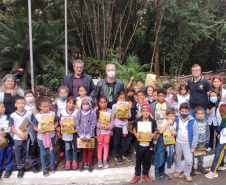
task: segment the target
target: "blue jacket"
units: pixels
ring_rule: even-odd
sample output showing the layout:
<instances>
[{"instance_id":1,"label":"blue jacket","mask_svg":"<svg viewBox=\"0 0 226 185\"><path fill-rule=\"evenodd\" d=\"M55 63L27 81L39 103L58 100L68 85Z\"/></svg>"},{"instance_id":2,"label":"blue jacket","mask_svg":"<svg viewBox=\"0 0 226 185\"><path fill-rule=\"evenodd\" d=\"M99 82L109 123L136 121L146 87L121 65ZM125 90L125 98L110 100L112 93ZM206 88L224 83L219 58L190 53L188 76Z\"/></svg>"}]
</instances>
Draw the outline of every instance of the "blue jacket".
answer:
<instances>
[{"instance_id":1,"label":"blue jacket","mask_svg":"<svg viewBox=\"0 0 226 185\"><path fill-rule=\"evenodd\" d=\"M188 127L187 125L188 129L188 135L190 148L196 149L198 141L198 127L197 123L196 123L194 118L190 115L189 114ZM175 119L176 125L176 131L178 134L179 127L179 123L180 117Z\"/></svg>"},{"instance_id":2,"label":"blue jacket","mask_svg":"<svg viewBox=\"0 0 226 185\"><path fill-rule=\"evenodd\" d=\"M154 161L155 169L158 170L161 166L167 162L167 168L171 168L172 164L173 166L174 158L174 145L164 145L164 143L163 134L161 134L158 139L157 144L155 150L155 156ZM167 147L169 147L169 153L167 157L167 151L166 153Z\"/></svg>"}]
</instances>

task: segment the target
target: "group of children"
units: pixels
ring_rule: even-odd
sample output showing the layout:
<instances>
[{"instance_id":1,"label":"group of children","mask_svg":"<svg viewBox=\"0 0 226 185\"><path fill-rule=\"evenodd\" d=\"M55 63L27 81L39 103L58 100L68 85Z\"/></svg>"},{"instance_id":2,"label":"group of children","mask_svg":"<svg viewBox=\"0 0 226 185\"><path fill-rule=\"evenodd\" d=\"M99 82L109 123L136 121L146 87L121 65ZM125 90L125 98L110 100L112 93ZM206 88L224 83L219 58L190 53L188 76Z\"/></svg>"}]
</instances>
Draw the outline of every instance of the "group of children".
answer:
<instances>
[{"instance_id":1,"label":"group of children","mask_svg":"<svg viewBox=\"0 0 226 185\"><path fill-rule=\"evenodd\" d=\"M210 113L208 121L205 118L205 112L203 108L199 106L195 108L195 117L190 115L190 108L188 103L190 97L187 85L180 85L179 92L175 97L172 93L172 84L166 84L164 88L160 88L149 86L144 88L141 80L138 80L136 84L132 87L128 87L126 91L120 91L117 96L117 101L129 102L128 118L117 118L116 114L117 104L113 104L112 109L107 108L108 100L105 96L98 98L98 109L94 112L92 99L86 95L86 89L83 85L78 88L78 93L80 97L76 99L72 96L68 97L69 91L67 87L61 86L58 90L59 97L54 103L54 111L49 111L50 103L47 97L40 96L35 99L34 95L31 91L25 92L25 97L21 97L15 100L16 111L12 113L9 119L4 115L5 108L3 103L0 103L0 125L9 125L0 131L0 136L8 138L8 145L4 149L0 150L0 175L2 176L3 168L3 164L6 158L5 173L4 177L7 178L11 175L13 162L13 144L15 148L15 155L18 172L18 178L24 177L25 165L24 158L31 165L34 173L40 172L35 159L39 148L43 175L46 176L56 171L54 146L57 142L60 148L60 159L66 157L65 169L68 170L72 168L74 170L79 168L77 160L78 153L82 150L77 146L78 138L83 142L89 143L97 135L97 148L98 168L109 168L108 157L109 150L112 150L117 164L123 164L123 158L131 162L130 151L132 141L135 137L134 151L136 155L135 177L130 182L135 183L139 181L142 173L142 179L148 182L154 181L148 174L153 161L155 168L155 179L167 179L171 178L165 172L165 167L170 168L175 161L176 171L173 177L177 178L183 173L186 181L191 182L192 180L191 175L195 175L194 162L194 152L198 149L202 149L213 146L208 145L209 141L214 138L214 130L211 134L211 127L214 127L218 140L225 132L221 114L222 105L224 105L222 96L226 94L222 88L220 79L220 83L215 83L219 78L214 78L213 89L210 93L208 106ZM80 171L88 170L89 172L93 172L92 162L94 148L82 148L83 162ZM151 141L139 141L141 134L136 131L140 122L148 122L151 126L151 132L147 134ZM52 113L54 122L54 130L44 132L40 125L42 119L42 115ZM68 116L73 117L74 123L74 132L62 134L61 127L63 124L61 119ZM207 174L206 178L216 177L216 169L224 169L223 158L220 154L216 160L220 161L221 165L216 164L212 171L213 174ZM111 114L109 125L101 124L99 120L99 112L106 112ZM166 144L163 136L166 131L170 132L173 139L175 139L175 144ZM203 167L203 155L198 157L197 172L206 173ZM29 126L24 129L20 129L25 120L30 122ZM46 156L49 151L50 161L50 168L47 168ZM181 164L182 155L184 156L185 162L184 171ZM217 151L220 153L226 148L221 146ZM133 125L131 131L127 126L131 124ZM226 145L221 143L215 146ZM70 155L72 151L72 162ZM155 154L154 161L151 160Z\"/></svg>"}]
</instances>

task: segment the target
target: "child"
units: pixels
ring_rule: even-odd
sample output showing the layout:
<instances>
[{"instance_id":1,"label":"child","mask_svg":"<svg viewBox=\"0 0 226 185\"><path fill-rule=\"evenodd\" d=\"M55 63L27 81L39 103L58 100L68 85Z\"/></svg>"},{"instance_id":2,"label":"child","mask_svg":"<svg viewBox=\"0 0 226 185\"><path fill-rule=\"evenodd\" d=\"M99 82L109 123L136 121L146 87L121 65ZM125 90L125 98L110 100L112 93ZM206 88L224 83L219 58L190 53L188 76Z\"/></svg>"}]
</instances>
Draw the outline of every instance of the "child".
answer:
<instances>
[{"instance_id":1,"label":"child","mask_svg":"<svg viewBox=\"0 0 226 185\"><path fill-rule=\"evenodd\" d=\"M177 155L175 164L176 168L176 172L173 176L177 178L181 175L183 170L182 167L181 163L182 153L185 159L184 176L187 182L191 182L192 180L191 176L190 176L192 168L192 160L193 154L197 146L198 140L198 128L197 124L192 116L189 116L190 108L189 104L187 103L183 103L180 105L179 112L180 110L180 115L179 117L175 119L176 125L176 129L177 135L175 149Z\"/></svg>"},{"instance_id":2,"label":"child","mask_svg":"<svg viewBox=\"0 0 226 185\"><path fill-rule=\"evenodd\" d=\"M154 88L151 86L147 86L146 90L147 98L146 96L145 101L147 99L149 104L153 103L155 101L153 95Z\"/></svg>"},{"instance_id":3,"label":"child","mask_svg":"<svg viewBox=\"0 0 226 185\"><path fill-rule=\"evenodd\" d=\"M6 171L4 175L4 178L8 178L11 176L13 165L14 160L13 153L13 142L11 136L9 135L10 129L9 125L8 124L7 116L5 114L4 116L5 109L4 105L1 101L0 103L0 137L6 137L9 141L7 147L2 150L0 150L0 178L2 177L3 169L3 165L6 158L5 171L6 169Z\"/></svg>"},{"instance_id":4,"label":"child","mask_svg":"<svg viewBox=\"0 0 226 185\"><path fill-rule=\"evenodd\" d=\"M166 96L166 90L164 89L159 89L157 92L158 100L151 104L152 113L153 119L155 119L157 123L158 128L159 127L161 126L164 119L165 119L165 115L166 109L171 107L171 104L167 101L165 100Z\"/></svg>"},{"instance_id":5,"label":"child","mask_svg":"<svg viewBox=\"0 0 226 185\"><path fill-rule=\"evenodd\" d=\"M158 94L157 96L158 89L154 89L152 94L153 96L153 100L155 100L151 103L153 103L158 100Z\"/></svg>"},{"instance_id":6,"label":"child","mask_svg":"<svg viewBox=\"0 0 226 185\"><path fill-rule=\"evenodd\" d=\"M208 122L210 129L210 140L209 145L207 151L209 151L213 149L214 141L214 130L216 130L219 125L220 127L221 121L221 117L218 115L220 114L218 110L221 99L220 92L213 90L212 90L209 95L208 109L212 110L211 111L210 115L208 115ZM216 136L216 147L219 142L219 140Z\"/></svg>"},{"instance_id":7,"label":"child","mask_svg":"<svg viewBox=\"0 0 226 185\"><path fill-rule=\"evenodd\" d=\"M93 138L96 125L97 120L96 118L96 114L92 109L91 101L89 97L86 97L82 99L81 109L77 114L75 118L76 129L78 134L82 141L89 142L92 136ZM80 171L84 171L84 169L88 169L89 173L93 171L92 163L93 153L93 148L83 148L83 161Z\"/></svg>"},{"instance_id":8,"label":"child","mask_svg":"<svg viewBox=\"0 0 226 185\"><path fill-rule=\"evenodd\" d=\"M136 83L138 87L139 91L142 91L145 95L146 93L146 88L142 86L144 86L144 85L143 81L140 79L139 78L136 82Z\"/></svg>"},{"instance_id":9,"label":"child","mask_svg":"<svg viewBox=\"0 0 226 185\"><path fill-rule=\"evenodd\" d=\"M196 122L198 126L198 142L197 149L204 149L206 145L209 141L210 136L209 127L208 123L207 122L204 118L205 113L203 107L199 106L198 106L195 108ZM203 160L204 156L202 155L200 156L198 156L198 163L196 171L201 172L202 174L206 173L205 169L203 167ZM191 175L195 175L194 160L194 156L193 159L193 164L192 171Z\"/></svg>"},{"instance_id":10,"label":"child","mask_svg":"<svg viewBox=\"0 0 226 185\"><path fill-rule=\"evenodd\" d=\"M122 145L123 151L123 158L124 158L128 161L132 162L132 158L129 155L129 146L128 127L128 120L131 116L131 107L129 110L129 115L128 119L124 118L115 118L115 125L113 133L113 143L114 147L115 159L118 164L123 164L123 162L121 154L119 150L119 146ZM126 94L124 91L120 91L117 96L117 101L126 101L127 99ZM117 104L115 104L112 106L112 110L114 114L115 116L116 114L116 112Z\"/></svg>"},{"instance_id":11,"label":"child","mask_svg":"<svg viewBox=\"0 0 226 185\"><path fill-rule=\"evenodd\" d=\"M135 90L135 95L139 90L139 88L137 84L135 84L131 87Z\"/></svg>"},{"instance_id":12,"label":"child","mask_svg":"<svg viewBox=\"0 0 226 185\"><path fill-rule=\"evenodd\" d=\"M76 98L78 108L81 109L81 105L82 99L86 96L87 92L86 87L82 85L81 84L78 88L78 91L79 97Z\"/></svg>"},{"instance_id":13,"label":"child","mask_svg":"<svg viewBox=\"0 0 226 185\"><path fill-rule=\"evenodd\" d=\"M33 142L35 141L34 134L31 134L31 130L28 129L31 127L29 127L22 131L20 128L21 124L23 123L24 119L29 119L30 123L33 118L33 116L32 112L28 111L25 110L25 107L26 103L24 97L20 97L15 100L15 106L17 110L13 113L10 115L9 124L14 135L13 137L15 149L15 156L17 165L18 173L17 177L21 179L24 175L25 167L25 162L23 158L25 152L25 155L26 153L28 163L32 166L34 174L39 172L38 168L38 164L34 157L30 156L29 157L29 153L27 150L28 146L27 145L29 144L27 140L31 137L33 138Z\"/></svg>"},{"instance_id":14,"label":"child","mask_svg":"<svg viewBox=\"0 0 226 185\"><path fill-rule=\"evenodd\" d=\"M58 88L58 92L59 98L55 104L54 107L54 111L57 117L60 117L60 113L64 110L66 109L66 105L69 92L69 90L66 86L62 86ZM64 140L63 142L62 138L58 138L58 144L60 148L60 151L59 160L62 160L65 156L65 152L64 154L65 149ZM56 130L59 135L61 135L60 125Z\"/></svg>"},{"instance_id":15,"label":"child","mask_svg":"<svg viewBox=\"0 0 226 185\"><path fill-rule=\"evenodd\" d=\"M172 105L174 101L174 99L173 101L174 97L172 93L172 88L174 87L170 84L166 84L162 87L166 90L167 95L166 93L166 101L167 101Z\"/></svg>"},{"instance_id":16,"label":"child","mask_svg":"<svg viewBox=\"0 0 226 185\"><path fill-rule=\"evenodd\" d=\"M179 114L179 108L181 103L188 103L190 98L190 94L188 93L188 89L187 85L182 84L181 86L180 84L179 91L179 95L178 93L175 99L173 107L175 108L176 112L176 116L179 116L180 112Z\"/></svg>"},{"instance_id":17,"label":"child","mask_svg":"<svg viewBox=\"0 0 226 185\"><path fill-rule=\"evenodd\" d=\"M48 98L41 96L40 96L36 98L36 108L39 113L36 114L33 120L33 126L34 130L38 132L38 142L40 149L40 155L43 173L43 174L45 177L49 176L49 171L47 168L46 160L46 156L47 150L49 150L50 162L50 172L54 173L56 170L55 163L55 159L54 146L56 139L56 135L55 131L50 131L44 132L41 130L40 123L39 123L42 117L42 114L52 113L53 115L54 123L55 123L54 127L57 128L58 124L56 115L54 112L50 111L49 110L50 105L49 100Z\"/></svg>"},{"instance_id":18,"label":"child","mask_svg":"<svg viewBox=\"0 0 226 185\"><path fill-rule=\"evenodd\" d=\"M108 101L106 97L100 97L98 101L98 105L97 116L97 120L99 120L99 111L111 113L110 123L108 125L104 125L98 122L97 121L97 126L96 130L98 146L97 150L98 160L98 167L101 168L101 167L108 168L109 166L108 161L107 163L109 148L109 146L111 135L113 135L114 122L114 116L112 110L107 108L107 105ZM102 156L102 149L103 151L103 157ZM102 160L102 158L103 159L103 163Z\"/></svg>"},{"instance_id":19,"label":"child","mask_svg":"<svg viewBox=\"0 0 226 185\"><path fill-rule=\"evenodd\" d=\"M175 110L172 108L167 108L166 111L165 115L166 119L163 121L161 126L160 127L159 132L160 136L159 136L155 150L155 157L154 161L155 167L155 179L158 180L161 178L165 180L168 180L170 177L166 174L165 173L165 165L167 162L167 168L171 168L172 164L173 166L174 158L174 146L173 144L169 145L165 145L165 143L167 143L168 136L166 134L165 139L166 140L164 143L163 134L166 131L170 131L173 136L172 138L174 138L176 135L176 130L175 132L176 127L176 123L174 122L175 118Z\"/></svg>"},{"instance_id":20,"label":"child","mask_svg":"<svg viewBox=\"0 0 226 185\"><path fill-rule=\"evenodd\" d=\"M145 95L143 91L139 90L137 93L138 98L138 102L136 106L137 112L136 118L139 118L141 115L140 111L141 113L141 105L144 103Z\"/></svg>"},{"instance_id":21,"label":"child","mask_svg":"<svg viewBox=\"0 0 226 185\"><path fill-rule=\"evenodd\" d=\"M151 141L140 141L139 143L138 139L142 136L141 135L137 133L138 122L150 122L150 123L152 127L152 131L149 135L150 139L153 139L157 132L157 126L155 120L150 117L151 111L150 105L146 103L144 103L141 108L141 112L142 116L134 121L133 130L133 132L136 138L137 138L136 141L134 148L136 152L136 160L135 175L133 179L131 181L132 184L134 184L140 180L141 172L141 164L143 168L143 174L142 178L147 182L151 182L154 180L149 177L149 172L151 165L151 161L153 153L153 140Z\"/></svg>"},{"instance_id":22,"label":"child","mask_svg":"<svg viewBox=\"0 0 226 185\"><path fill-rule=\"evenodd\" d=\"M215 76L212 80L212 85L213 83L212 87L214 91L215 90L219 92L220 92L221 97L221 101L225 103L226 103L226 91L222 86L222 81L221 77L217 76Z\"/></svg>"},{"instance_id":23,"label":"child","mask_svg":"<svg viewBox=\"0 0 226 185\"><path fill-rule=\"evenodd\" d=\"M62 134L62 140L63 140L65 144L65 148L66 160L65 169L67 170L71 169L70 151L72 147L73 153L73 159L72 166L73 170L77 169L78 168L77 157L77 151L76 153L75 148L73 140L73 133L64 133L66 134ZM79 110L75 109L76 100L75 99L73 96L70 96L67 100L67 104L66 109L61 112L60 114L61 118L63 116L70 116L75 118L76 115L78 111ZM75 127L75 125L72 125L71 128ZM76 129L75 128L74 133L76 133ZM60 122L60 125L62 125L62 122Z\"/></svg>"},{"instance_id":24,"label":"child","mask_svg":"<svg viewBox=\"0 0 226 185\"><path fill-rule=\"evenodd\" d=\"M30 111L33 113L36 111L35 101L34 94L30 89L29 91L25 92L25 97L24 95L26 103L25 110Z\"/></svg>"},{"instance_id":25,"label":"child","mask_svg":"<svg viewBox=\"0 0 226 185\"><path fill-rule=\"evenodd\" d=\"M211 179L218 176L217 170L225 170L224 164L224 160L226 145L226 108L226 104L222 102L221 102L218 107L217 112L219 111L219 119L221 119L221 124L217 129L215 132L217 137L219 140L220 141L216 147L215 152L215 154L214 161L213 161L211 169L209 173L205 175L206 178Z\"/></svg>"}]
</instances>

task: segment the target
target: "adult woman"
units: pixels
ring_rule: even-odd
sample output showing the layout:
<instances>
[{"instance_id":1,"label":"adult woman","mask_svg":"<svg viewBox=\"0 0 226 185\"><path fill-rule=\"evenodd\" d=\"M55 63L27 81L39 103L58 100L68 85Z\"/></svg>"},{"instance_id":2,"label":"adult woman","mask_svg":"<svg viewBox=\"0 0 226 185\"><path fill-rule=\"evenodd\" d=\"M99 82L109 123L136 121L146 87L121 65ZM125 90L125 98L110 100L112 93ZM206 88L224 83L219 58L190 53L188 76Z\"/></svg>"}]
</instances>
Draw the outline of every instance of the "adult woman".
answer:
<instances>
[{"instance_id":1,"label":"adult woman","mask_svg":"<svg viewBox=\"0 0 226 185\"><path fill-rule=\"evenodd\" d=\"M9 74L7 74L2 80L2 82L0 88L0 101L3 102L6 109L5 111L5 115L7 115L9 117L11 113L13 113L16 109L14 105L15 101L15 99L19 97L20 96L24 96L24 91L20 88L17 86L15 77L13 75Z\"/></svg>"}]
</instances>

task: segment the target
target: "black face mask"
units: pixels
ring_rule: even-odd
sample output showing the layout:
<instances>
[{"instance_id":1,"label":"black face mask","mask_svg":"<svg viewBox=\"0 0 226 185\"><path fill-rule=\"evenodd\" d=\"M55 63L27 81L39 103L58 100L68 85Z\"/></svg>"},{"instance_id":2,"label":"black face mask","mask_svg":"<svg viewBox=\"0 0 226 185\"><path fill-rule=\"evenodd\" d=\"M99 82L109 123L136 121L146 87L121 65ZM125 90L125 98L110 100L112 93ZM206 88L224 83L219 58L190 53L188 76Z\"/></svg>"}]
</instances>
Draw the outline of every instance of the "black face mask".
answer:
<instances>
[{"instance_id":1,"label":"black face mask","mask_svg":"<svg viewBox=\"0 0 226 185\"><path fill-rule=\"evenodd\" d=\"M129 100L134 100L134 96L130 95L128 97Z\"/></svg>"}]
</instances>

